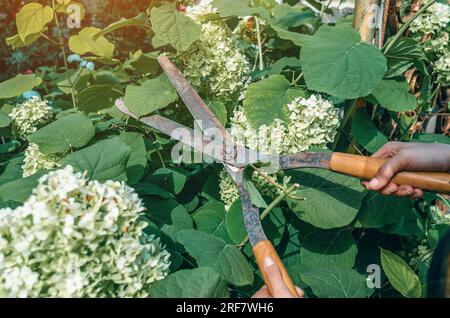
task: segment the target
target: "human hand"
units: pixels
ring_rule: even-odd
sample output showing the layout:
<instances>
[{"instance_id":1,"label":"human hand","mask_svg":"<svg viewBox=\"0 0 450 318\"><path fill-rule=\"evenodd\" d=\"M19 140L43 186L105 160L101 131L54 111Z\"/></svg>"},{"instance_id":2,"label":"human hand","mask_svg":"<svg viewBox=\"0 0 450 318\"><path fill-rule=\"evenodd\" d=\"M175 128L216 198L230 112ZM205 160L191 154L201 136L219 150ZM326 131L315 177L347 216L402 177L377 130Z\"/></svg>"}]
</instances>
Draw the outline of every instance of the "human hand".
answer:
<instances>
[{"instance_id":1,"label":"human hand","mask_svg":"<svg viewBox=\"0 0 450 318\"><path fill-rule=\"evenodd\" d=\"M264 260L264 270L268 278L272 291L272 295L270 294L268 289L266 285L265 285L257 292L251 298L299 298L304 296L303 292L300 288L296 286L296 289L299 296L295 297L291 294L284 282L280 270L272 258L266 257Z\"/></svg>"},{"instance_id":2,"label":"human hand","mask_svg":"<svg viewBox=\"0 0 450 318\"><path fill-rule=\"evenodd\" d=\"M388 159L384 165L379 169L375 177L371 180L362 182L367 189L377 191L384 195L395 195L405 197L410 197L414 199L419 198L423 196L423 190L414 188L409 185L398 185L390 181L396 174L402 171L430 171L435 172L444 171L442 172L450 171L450 145L433 143L434 144L393 142L389 142L370 157L375 158L379 158Z\"/></svg>"}]
</instances>

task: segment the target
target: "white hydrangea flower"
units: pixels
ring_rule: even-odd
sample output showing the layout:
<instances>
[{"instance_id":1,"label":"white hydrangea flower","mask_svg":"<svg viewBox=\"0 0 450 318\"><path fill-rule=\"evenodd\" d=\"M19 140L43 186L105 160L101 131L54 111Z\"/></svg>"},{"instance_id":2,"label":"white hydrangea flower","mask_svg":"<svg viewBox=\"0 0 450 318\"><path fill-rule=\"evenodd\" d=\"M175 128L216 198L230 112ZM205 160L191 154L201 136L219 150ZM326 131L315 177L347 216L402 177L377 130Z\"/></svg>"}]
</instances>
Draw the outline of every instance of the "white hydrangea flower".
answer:
<instances>
[{"instance_id":1,"label":"white hydrangea flower","mask_svg":"<svg viewBox=\"0 0 450 318\"><path fill-rule=\"evenodd\" d=\"M288 105L290 123L277 119L269 126L263 125L256 129L252 127L245 114L242 108L235 109L231 122L230 134L236 143L258 151L263 153L279 155L307 151L311 149L326 149L327 144L333 141L337 133L337 129L339 125L338 111L331 102L318 95L313 94L308 98L297 98ZM238 193L231 178L225 173L220 175L221 180L219 185L222 200L228 207L238 197ZM278 193L278 189L274 189L272 185L268 184L263 178L255 174L253 180L261 192L270 197Z\"/></svg>"},{"instance_id":2,"label":"white hydrangea flower","mask_svg":"<svg viewBox=\"0 0 450 318\"><path fill-rule=\"evenodd\" d=\"M429 40L424 42L423 45L425 52L429 53L433 53L433 52L439 55L445 54L445 53L449 51L449 33L445 32L441 32L440 34L436 35L436 37L432 38Z\"/></svg>"},{"instance_id":3,"label":"white hydrangea flower","mask_svg":"<svg viewBox=\"0 0 450 318\"><path fill-rule=\"evenodd\" d=\"M20 136L25 139L27 135L28 135L36 131L38 127L46 124L51 121L52 115L52 107L48 105L47 101L42 101L39 97L35 96L34 97L22 103L15 106L9 115L15 126Z\"/></svg>"},{"instance_id":4,"label":"white hydrangea flower","mask_svg":"<svg viewBox=\"0 0 450 318\"><path fill-rule=\"evenodd\" d=\"M180 54L178 61L182 68L184 74L195 88L204 93L226 101L231 100L239 93L246 80L249 69L245 55L237 48L226 25L221 21L207 21L207 16L218 11L207 2L203 2L198 5L186 7L186 14L200 24L202 29L200 39L194 43L188 52Z\"/></svg>"},{"instance_id":5,"label":"white hydrangea flower","mask_svg":"<svg viewBox=\"0 0 450 318\"><path fill-rule=\"evenodd\" d=\"M450 83L450 51L448 51L438 59L433 65L434 72L437 74L437 81L444 86L448 86Z\"/></svg>"},{"instance_id":6,"label":"white hydrangea flower","mask_svg":"<svg viewBox=\"0 0 450 318\"><path fill-rule=\"evenodd\" d=\"M39 149L39 145L31 143L26 149L24 153L25 155L24 162L22 166L23 172L23 177L27 177L32 175L41 170L48 170L56 168L60 166L59 160L60 161L62 157L60 155L50 154L43 154Z\"/></svg>"},{"instance_id":7,"label":"white hydrangea flower","mask_svg":"<svg viewBox=\"0 0 450 318\"><path fill-rule=\"evenodd\" d=\"M140 214L144 209L140 200L134 190L122 182L108 181L104 183L89 181L80 173L75 173L72 167L67 166L62 169L50 172L41 178L29 199L21 206L14 210L8 209L0 209L0 297L146 297L152 283L167 276L170 264L170 254L162 248L159 239L151 235L143 234L144 222L139 221Z\"/></svg>"},{"instance_id":8,"label":"white hydrangea flower","mask_svg":"<svg viewBox=\"0 0 450 318\"><path fill-rule=\"evenodd\" d=\"M410 30L414 33L420 33L427 34L434 33L446 27L450 20L450 6L447 4L439 3L435 3L429 7L426 11L412 22L410 26Z\"/></svg>"}]
</instances>

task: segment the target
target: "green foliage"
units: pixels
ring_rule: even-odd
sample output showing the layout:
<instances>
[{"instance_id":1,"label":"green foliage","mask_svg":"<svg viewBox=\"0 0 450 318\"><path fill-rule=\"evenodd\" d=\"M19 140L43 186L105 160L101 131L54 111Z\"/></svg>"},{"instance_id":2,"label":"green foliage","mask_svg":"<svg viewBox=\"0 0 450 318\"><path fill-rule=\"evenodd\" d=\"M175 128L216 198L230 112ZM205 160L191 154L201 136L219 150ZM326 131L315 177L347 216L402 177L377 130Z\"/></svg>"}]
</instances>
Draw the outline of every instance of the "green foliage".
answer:
<instances>
[{"instance_id":1,"label":"green foliage","mask_svg":"<svg viewBox=\"0 0 450 318\"><path fill-rule=\"evenodd\" d=\"M388 138L381 132L377 128L367 113L366 109L359 109L355 115L352 125L351 133L358 143L363 146L366 150L372 153L376 152L380 148L386 143L388 142Z\"/></svg>"},{"instance_id":2,"label":"green foliage","mask_svg":"<svg viewBox=\"0 0 450 318\"><path fill-rule=\"evenodd\" d=\"M406 80L404 78L399 80L395 79L386 79L382 80L380 84L376 87L372 94L376 99L380 105L387 109L392 111L401 112L411 110L415 110L417 106L417 100L410 92L409 86Z\"/></svg>"},{"instance_id":3,"label":"green foliage","mask_svg":"<svg viewBox=\"0 0 450 318\"><path fill-rule=\"evenodd\" d=\"M383 269L392 285L396 290L400 292L403 296L416 298L421 296L421 285L418 277L405 261L395 254L387 250L380 248L381 254L381 262Z\"/></svg>"},{"instance_id":4,"label":"green foliage","mask_svg":"<svg viewBox=\"0 0 450 318\"><path fill-rule=\"evenodd\" d=\"M52 21L54 13L52 8L48 6L44 6L39 3L29 3L24 6L16 16L16 22L17 26L18 34L21 40L25 42L28 36L33 34L40 33L48 23Z\"/></svg>"},{"instance_id":5,"label":"green foliage","mask_svg":"<svg viewBox=\"0 0 450 318\"><path fill-rule=\"evenodd\" d=\"M316 33L316 34L303 44L300 57L302 68L308 88L314 90L326 93L344 99L350 99L365 96L373 92L380 83L387 69L386 60L380 50L366 43L361 41L359 34L349 26L345 25L334 26L336 27L322 26Z\"/></svg>"},{"instance_id":6,"label":"green foliage","mask_svg":"<svg viewBox=\"0 0 450 318\"><path fill-rule=\"evenodd\" d=\"M26 91L30 90L36 86L40 85L42 81L41 78L37 77L34 75L28 75L18 74L17 76L9 80L0 83L0 99L15 97L21 94Z\"/></svg>"}]
</instances>

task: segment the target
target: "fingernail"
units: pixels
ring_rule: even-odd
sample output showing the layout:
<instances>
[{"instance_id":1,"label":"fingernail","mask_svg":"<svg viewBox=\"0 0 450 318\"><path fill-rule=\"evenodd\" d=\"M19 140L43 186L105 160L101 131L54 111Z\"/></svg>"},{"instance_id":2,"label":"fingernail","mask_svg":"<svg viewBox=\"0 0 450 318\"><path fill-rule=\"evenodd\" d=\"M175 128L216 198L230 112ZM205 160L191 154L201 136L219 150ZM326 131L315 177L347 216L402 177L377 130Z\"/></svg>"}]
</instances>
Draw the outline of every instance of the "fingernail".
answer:
<instances>
[{"instance_id":1,"label":"fingernail","mask_svg":"<svg viewBox=\"0 0 450 318\"><path fill-rule=\"evenodd\" d=\"M369 184L369 187L373 189L374 188L376 188L379 184L380 183L378 179L375 178L371 180Z\"/></svg>"},{"instance_id":2,"label":"fingernail","mask_svg":"<svg viewBox=\"0 0 450 318\"><path fill-rule=\"evenodd\" d=\"M275 264L274 263L274 262L272 258L268 256L267 255L264 259L264 267L267 268Z\"/></svg>"}]
</instances>

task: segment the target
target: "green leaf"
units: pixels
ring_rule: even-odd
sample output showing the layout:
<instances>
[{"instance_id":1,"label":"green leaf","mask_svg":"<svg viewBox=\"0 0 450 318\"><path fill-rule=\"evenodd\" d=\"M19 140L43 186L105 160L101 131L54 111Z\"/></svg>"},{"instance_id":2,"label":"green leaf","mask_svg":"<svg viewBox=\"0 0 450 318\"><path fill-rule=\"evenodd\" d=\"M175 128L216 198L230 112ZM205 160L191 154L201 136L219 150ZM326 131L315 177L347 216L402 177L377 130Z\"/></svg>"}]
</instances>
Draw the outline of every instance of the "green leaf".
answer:
<instances>
[{"instance_id":1,"label":"green leaf","mask_svg":"<svg viewBox=\"0 0 450 318\"><path fill-rule=\"evenodd\" d=\"M420 44L416 39L408 37L404 37L397 40L393 46L384 54L387 60L387 66L388 70L385 76L387 78L398 76L400 76L412 66L415 61L426 59L426 58Z\"/></svg>"},{"instance_id":2,"label":"green leaf","mask_svg":"<svg viewBox=\"0 0 450 318\"><path fill-rule=\"evenodd\" d=\"M0 175L0 184L4 184L13 181L17 179L21 179L23 174L23 170L22 167L24 158L23 154L13 158L6 162L6 167L5 167Z\"/></svg>"},{"instance_id":3,"label":"green leaf","mask_svg":"<svg viewBox=\"0 0 450 318\"><path fill-rule=\"evenodd\" d=\"M122 132L119 138L125 144L130 147L131 153L130 157L127 163L127 184L133 185L139 181L144 174L144 171L147 163L146 154L146 150L144 140L140 133L130 132Z\"/></svg>"},{"instance_id":4,"label":"green leaf","mask_svg":"<svg viewBox=\"0 0 450 318\"><path fill-rule=\"evenodd\" d=\"M28 36L34 34L42 32L44 28L47 24L53 20L53 9L49 6L44 6L39 3L32 2L34 3L29 3L23 6L20 11L16 16L16 23L19 36L21 40L25 42Z\"/></svg>"},{"instance_id":5,"label":"green leaf","mask_svg":"<svg viewBox=\"0 0 450 318\"><path fill-rule=\"evenodd\" d=\"M28 140L32 143L38 144L40 151L46 154L61 153L72 148L80 148L86 145L95 135L95 129L90 119L85 115L81 113L75 113L63 117L48 125L40 129L28 137Z\"/></svg>"},{"instance_id":6,"label":"green leaf","mask_svg":"<svg viewBox=\"0 0 450 318\"><path fill-rule=\"evenodd\" d=\"M413 140L418 142L427 143L437 143L450 144L450 137L443 135L439 134L425 133L419 133L418 135L414 136Z\"/></svg>"},{"instance_id":7,"label":"green leaf","mask_svg":"<svg viewBox=\"0 0 450 318\"><path fill-rule=\"evenodd\" d=\"M277 61L271 66L270 70L271 74L277 74L281 73L284 69L288 67L299 68L300 66L300 61L301 60L296 57L283 57Z\"/></svg>"},{"instance_id":8,"label":"green leaf","mask_svg":"<svg viewBox=\"0 0 450 318\"><path fill-rule=\"evenodd\" d=\"M289 123L289 119L287 105L293 100L298 97L304 97L305 95L304 91L300 89L291 87L289 82L283 75L273 75L268 78L258 82L249 85L243 104L244 104L244 113L253 127L257 128L262 125L270 125L277 117Z\"/></svg>"},{"instance_id":9,"label":"green leaf","mask_svg":"<svg viewBox=\"0 0 450 318\"><path fill-rule=\"evenodd\" d=\"M154 8L151 11L151 18L152 28L156 36L163 41L168 43L174 47L178 51L186 51L191 45L194 42L200 37L201 31L201 26L183 13L178 11L175 3L166 3L160 7Z\"/></svg>"},{"instance_id":10,"label":"green leaf","mask_svg":"<svg viewBox=\"0 0 450 318\"><path fill-rule=\"evenodd\" d=\"M83 55L87 53L91 53L97 56L103 57L109 59L111 59L113 56L115 45L110 42L103 36L101 36L96 39L93 38L102 30L94 27L86 27L81 30L77 35L70 37L69 42L69 47L71 51L78 54Z\"/></svg>"},{"instance_id":11,"label":"green leaf","mask_svg":"<svg viewBox=\"0 0 450 318\"><path fill-rule=\"evenodd\" d=\"M171 169L167 168L161 168L156 170L153 174L148 180L152 181L160 186L165 189L172 192L174 194L179 194L186 184L187 179L187 175L178 170L174 168Z\"/></svg>"},{"instance_id":12,"label":"green leaf","mask_svg":"<svg viewBox=\"0 0 450 318\"><path fill-rule=\"evenodd\" d=\"M327 266L330 264L334 264L337 266L352 268L354 266L357 253L357 249L356 244L349 230L330 231L314 230L304 236L301 242L301 249L300 254L301 260L301 264L313 268Z\"/></svg>"},{"instance_id":13,"label":"green leaf","mask_svg":"<svg viewBox=\"0 0 450 318\"><path fill-rule=\"evenodd\" d=\"M24 41L22 40L18 34L12 36L5 39L5 42L9 45L14 49L25 47L30 45L40 38L42 34L42 32L38 32L40 33L32 34L28 35ZM44 28L44 32L46 29L48 28Z\"/></svg>"},{"instance_id":14,"label":"green leaf","mask_svg":"<svg viewBox=\"0 0 450 318\"><path fill-rule=\"evenodd\" d=\"M417 99L411 94L410 90L409 85L405 78L399 80L393 79L385 79L381 81L381 82L372 93L372 94L381 105L385 108L392 111L398 112L402 112L410 110L415 110L417 106Z\"/></svg>"},{"instance_id":15,"label":"green leaf","mask_svg":"<svg viewBox=\"0 0 450 318\"><path fill-rule=\"evenodd\" d=\"M300 47L303 46L310 37L311 36L307 35L296 32L289 31L278 26L272 25L272 27L277 33L280 38L283 39L292 41L295 45Z\"/></svg>"},{"instance_id":16,"label":"green leaf","mask_svg":"<svg viewBox=\"0 0 450 318\"><path fill-rule=\"evenodd\" d=\"M387 69L386 60L379 49L364 42L360 38L359 33L350 26L346 25L341 25L333 27L324 25L307 41L303 44L300 59L304 76L308 89L326 93L344 99L351 99L366 96L374 91L382 79Z\"/></svg>"},{"instance_id":17,"label":"green leaf","mask_svg":"<svg viewBox=\"0 0 450 318\"><path fill-rule=\"evenodd\" d=\"M302 196L305 200L288 199L287 201L289 206L292 210L300 219L317 227L327 229L342 227L347 225L352 222L357 214L366 193L365 189L361 184L359 179L354 178L332 172L327 170L307 168L306 169L287 171L286 174L292 176L291 182L302 185L295 195Z\"/></svg>"},{"instance_id":18,"label":"green leaf","mask_svg":"<svg viewBox=\"0 0 450 318\"><path fill-rule=\"evenodd\" d=\"M155 52L143 53L142 50L139 50L134 53L132 57L123 64L124 69L130 65L137 71L141 74L147 74L151 73L156 75L160 69L160 66L157 60L158 54Z\"/></svg>"},{"instance_id":19,"label":"green leaf","mask_svg":"<svg viewBox=\"0 0 450 318\"><path fill-rule=\"evenodd\" d=\"M129 110L139 117L147 115L157 110L165 107L177 100L178 96L173 86L168 79L166 75L163 74L154 79L147 80L140 86L135 86L131 85L127 87L124 100Z\"/></svg>"},{"instance_id":20,"label":"green leaf","mask_svg":"<svg viewBox=\"0 0 450 318\"><path fill-rule=\"evenodd\" d=\"M11 123L11 120L8 115L4 112L0 110L0 128L8 127Z\"/></svg>"},{"instance_id":21,"label":"green leaf","mask_svg":"<svg viewBox=\"0 0 450 318\"><path fill-rule=\"evenodd\" d=\"M16 77L0 83L0 99L5 99L14 97L18 96L27 91L28 91L41 84L42 80L34 75L28 75L18 74Z\"/></svg>"},{"instance_id":22,"label":"green leaf","mask_svg":"<svg viewBox=\"0 0 450 318\"><path fill-rule=\"evenodd\" d=\"M35 188L38 183L39 178L45 173L42 172L38 172L31 176L13 181L0 185L0 199L6 202L13 201L22 203L26 201L31 194L33 189Z\"/></svg>"},{"instance_id":23,"label":"green leaf","mask_svg":"<svg viewBox=\"0 0 450 318\"><path fill-rule=\"evenodd\" d=\"M372 120L367 113L366 109L359 109L352 120L352 127L351 129L352 135L360 145L361 145L368 151L372 153L376 152L381 147L388 142L388 138L381 132L377 128Z\"/></svg>"},{"instance_id":24,"label":"green leaf","mask_svg":"<svg viewBox=\"0 0 450 318\"><path fill-rule=\"evenodd\" d=\"M65 77L64 76L64 80L57 83L59 89L66 94L71 94L71 84L69 83L75 83L73 89L74 87L74 93L77 94L86 88L87 88L91 78L91 72L84 68L82 69L77 71L70 75L70 81Z\"/></svg>"},{"instance_id":25,"label":"green leaf","mask_svg":"<svg viewBox=\"0 0 450 318\"><path fill-rule=\"evenodd\" d=\"M365 277L354 270L334 265L329 265L313 268L300 266L300 276L301 280L311 287L312 290L317 297L330 298L361 298L366 297L367 293L366 281Z\"/></svg>"},{"instance_id":26,"label":"green leaf","mask_svg":"<svg viewBox=\"0 0 450 318\"><path fill-rule=\"evenodd\" d=\"M227 213L225 218L226 226L228 233L232 240L235 244L239 244L246 238L247 234L244 224L242 207L240 199L236 199L230 207Z\"/></svg>"},{"instance_id":27,"label":"green leaf","mask_svg":"<svg viewBox=\"0 0 450 318\"><path fill-rule=\"evenodd\" d=\"M273 8L273 18L268 22L273 26L278 26L286 29L291 27L294 28L298 27L302 25L313 25L317 18L312 10L304 10L304 8L300 6L293 6L286 4L281 4Z\"/></svg>"},{"instance_id":28,"label":"green leaf","mask_svg":"<svg viewBox=\"0 0 450 318\"><path fill-rule=\"evenodd\" d=\"M403 296L413 298L418 298L422 295L422 290L420 281L418 277L405 261L395 254L387 250L380 248L381 254L381 263L384 271L390 282L395 289L400 292Z\"/></svg>"},{"instance_id":29,"label":"green leaf","mask_svg":"<svg viewBox=\"0 0 450 318\"><path fill-rule=\"evenodd\" d=\"M180 270L171 274L163 280L155 282L151 287L150 292L150 296L154 298L225 298L229 297L227 286L219 274L209 267L203 267L187 270Z\"/></svg>"},{"instance_id":30,"label":"green leaf","mask_svg":"<svg viewBox=\"0 0 450 318\"><path fill-rule=\"evenodd\" d=\"M146 24L147 18L145 14L144 13L140 13L140 14L133 18L121 18L121 19L117 21L112 23L102 30L96 34L95 33L94 40L95 40L109 33L121 28L133 26L142 26Z\"/></svg>"},{"instance_id":31,"label":"green leaf","mask_svg":"<svg viewBox=\"0 0 450 318\"><path fill-rule=\"evenodd\" d=\"M93 145L73 153L67 156L63 159L63 163L71 165L76 169L83 172L87 171L89 179L93 180L97 180L101 182L109 180L127 181L126 168L127 163L130 156L130 148L117 137L108 140L99 141Z\"/></svg>"},{"instance_id":32,"label":"green leaf","mask_svg":"<svg viewBox=\"0 0 450 318\"><path fill-rule=\"evenodd\" d=\"M408 198L404 198L389 196L384 196L374 192L369 192L362 205L355 224L356 227L373 228L379 228L385 225L397 222L403 217L407 216L413 212L414 201Z\"/></svg>"},{"instance_id":33,"label":"green leaf","mask_svg":"<svg viewBox=\"0 0 450 318\"><path fill-rule=\"evenodd\" d=\"M215 201L209 201L194 212L193 218L197 226L197 230L212 234L222 239L226 242L231 244L231 239L228 234L225 222L225 218L227 214L224 204L222 202L213 200Z\"/></svg>"},{"instance_id":34,"label":"green leaf","mask_svg":"<svg viewBox=\"0 0 450 318\"><path fill-rule=\"evenodd\" d=\"M239 286L249 285L253 283L253 274L251 268L243 254L238 250L236 246L228 245L222 240L210 234L194 230L180 230L175 234L175 239L182 244L190 255L195 258L199 267L209 266L221 274L226 281L234 285Z\"/></svg>"},{"instance_id":35,"label":"green leaf","mask_svg":"<svg viewBox=\"0 0 450 318\"><path fill-rule=\"evenodd\" d=\"M217 8L220 16L222 17L237 16L243 17L247 16L251 16L255 15L260 16L268 20L270 19L270 13L264 7L260 6L252 6L251 0L241 0L237 1L233 0L214 0L211 5L215 8Z\"/></svg>"},{"instance_id":36,"label":"green leaf","mask_svg":"<svg viewBox=\"0 0 450 318\"><path fill-rule=\"evenodd\" d=\"M110 108L114 105L115 100L121 96L121 92L116 89L110 85L92 85L83 90L77 95L78 105L78 109L88 113L91 112L96 112L103 109Z\"/></svg>"},{"instance_id":37,"label":"green leaf","mask_svg":"<svg viewBox=\"0 0 450 318\"><path fill-rule=\"evenodd\" d=\"M228 119L227 116L227 111L226 106L223 102L216 100L212 100L214 101L209 101L207 104L208 106L217 118L221 124L225 127Z\"/></svg>"}]
</instances>

